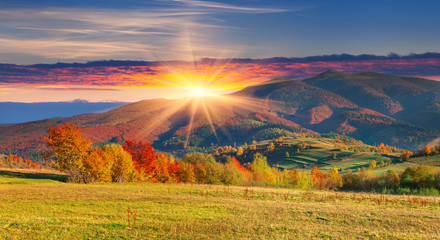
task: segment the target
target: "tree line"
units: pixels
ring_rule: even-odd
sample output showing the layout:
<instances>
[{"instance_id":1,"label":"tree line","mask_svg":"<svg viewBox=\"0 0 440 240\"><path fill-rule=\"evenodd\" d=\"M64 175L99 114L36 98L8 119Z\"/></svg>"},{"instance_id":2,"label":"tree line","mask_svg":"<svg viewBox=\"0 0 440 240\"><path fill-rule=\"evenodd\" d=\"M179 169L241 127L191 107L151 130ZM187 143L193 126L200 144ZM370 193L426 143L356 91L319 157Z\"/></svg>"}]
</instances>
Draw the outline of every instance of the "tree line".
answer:
<instances>
[{"instance_id":1,"label":"tree line","mask_svg":"<svg viewBox=\"0 0 440 240\"><path fill-rule=\"evenodd\" d=\"M91 142L83 136L79 126L65 123L56 127L49 127L48 132L44 139L47 150L41 153L49 166L67 173L70 177L70 181L79 183L98 182L138 182L187 183L241 185L255 185L289 187L305 189L360 190L385 189L390 192L402 188L419 189L423 188L440 190L440 172L433 167L420 166L416 168L408 168L398 175L393 169L380 176L376 176L371 169L365 169L355 174L350 170L342 176L335 167L324 173L316 166L309 171L297 169L289 170L269 166L266 157L258 152L253 155L252 162L244 166L233 156L228 157L223 163L217 162L211 154L199 153L186 154L182 159L177 160L170 154L156 152L149 142L127 140L123 145L115 144L106 145L101 148L93 146Z\"/></svg>"}]
</instances>

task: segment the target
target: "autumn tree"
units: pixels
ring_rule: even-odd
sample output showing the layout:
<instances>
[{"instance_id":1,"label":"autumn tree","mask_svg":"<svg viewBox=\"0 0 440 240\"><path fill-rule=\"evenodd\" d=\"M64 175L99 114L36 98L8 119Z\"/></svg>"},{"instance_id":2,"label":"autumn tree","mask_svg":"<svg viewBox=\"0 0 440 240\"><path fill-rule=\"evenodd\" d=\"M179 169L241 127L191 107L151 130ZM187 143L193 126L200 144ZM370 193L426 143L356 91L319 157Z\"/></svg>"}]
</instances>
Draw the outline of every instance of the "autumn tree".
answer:
<instances>
[{"instance_id":1,"label":"autumn tree","mask_svg":"<svg viewBox=\"0 0 440 240\"><path fill-rule=\"evenodd\" d=\"M193 164L194 168L195 177L197 183L206 183L211 184L220 183L222 179L224 168L218 163L217 163L213 157L209 155L201 153L192 153L184 156L182 162Z\"/></svg>"},{"instance_id":2,"label":"autumn tree","mask_svg":"<svg viewBox=\"0 0 440 240\"><path fill-rule=\"evenodd\" d=\"M296 188L305 189L311 189L313 186L314 182L312 178L310 173L308 172L296 169L292 175L294 175L293 178L294 185Z\"/></svg>"},{"instance_id":3,"label":"autumn tree","mask_svg":"<svg viewBox=\"0 0 440 240\"><path fill-rule=\"evenodd\" d=\"M175 161L173 157L167 153L159 153L157 156L158 163L157 174L157 180L158 182L167 183L171 183L180 182L180 178L179 176L181 172L181 168L179 163Z\"/></svg>"},{"instance_id":4,"label":"autumn tree","mask_svg":"<svg viewBox=\"0 0 440 240\"><path fill-rule=\"evenodd\" d=\"M158 164L157 173L156 172L157 177L157 181L163 183L172 182L172 175L171 177L170 172L169 165L170 167L170 162L168 158L168 154L164 153L161 153L157 155Z\"/></svg>"},{"instance_id":5,"label":"autumn tree","mask_svg":"<svg viewBox=\"0 0 440 240\"><path fill-rule=\"evenodd\" d=\"M398 174L393 170L388 170L387 173L382 176L379 181L380 181L380 185L389 189L395 189L399 187L400 187L400 178Z\"/></svg>"},{"instance_id":6,"label":"autumn tree","mask_svg":"<svg viewBox=\"0 0 440 240\"><path fill-rule=\"evenodd\" d=\"M411 152L408 150L406 150L404 156L405 159L409 159L411 155Z\"/></svg>"},{"instance_id":7,"label":"autumn tree","mask_svg":"<svg viewBox=\"0 0 440 240\"><path fill-rule=\"evenodd\" d=\"M339 174L337 169L336 168L332 168L326 177L326 187L327 189L331 189L333 190L341 188L343 186L343 182L342 178Z\"/></svg>"},{"instance_id":8,"label":"autumn tree","mask_svg":"<svg viewBox=\"0 0 440 240\"><path fill-rule=\"evenodd\" d=\"M372 169L377 167L377 162L375 160L371 160L369 163L369 168Z\"/></svg>"},{"instance_id":9,"label":"autumn tree","mask_svg":"<svg viewBox=\"0 0 440 240\"><path fill-rule=\"evenodd\" d=\"M424 151L426 155L430 155L432 153L431 146L430 148L427 144L424 149Z\"/></svg>"},{"instance_id":10,"label":"autumn tree","mask_svg":"<svg viewBox=\"0 0 440 240\"><path fill-rule=\"evenodd\" d=\"M276 181L276 177L267 162L267 157L258 153L257 152L254 156L252 164L252 169L255 181L256 180L257 181L271 183L275 183Z\"/></svg>"},{"instance_id":11,"label":"autumn tree","mask_svg":"<svg viewBox=\"0 0 440 240\"><path fill-rule=\"evenodd\" d=\"M133 162L137 171L140 175L140 180L145 181L150 181L154 182L157 181L156 176L156 171L158 167L157 157L156 157L154 148L150 146L152 144L148 142L129 140L128 139L124 145L123 144L123 149L129 153L132 157Z\"/></svg>"},{"instance_id":12,"label":"autumn tree","mask_svg":"<svg viewBox=\"0 0 440 240\"><path fill-rule=\"evenodd\" d=\"M353 189L354 187L354 177L351 169L347 169L349 170L344 174L343 179L343 186L341 186L345 189Z\"/></svg>"},{"instance_id":13,"label":"autumn tree","mask_svg":"<svg viewBox=\"0 0 440 240\"><path fill-rule=\"evenodd\" d=\"M92 151L93 147L91 141L85 138L82 133L80 127L73 124L65 123L55 127L48 127L48 136L44 136L44 143L48 150L42 153L43 157L46 161L53 161L55 168L66 173L70 176L70 180L76 182L86 182L87 180L85 174L85 167L84 162L89 156L90 151Z\"/></svg>"},{"instance_id":14,"label":"autumn tree","mask_svg":"<svg viewBox=\"0 0 440 240\"><path fill-rule=\"evenodd\" d=\"M267 146L269 152L270 152L274 151L275 147L273 142L269 142L271 143Z\"/></svg>"},{"instance_id":15,"label":"autumn tree","mask_svg":"<svg viewBox=\"0 0 440 240\"><path fill-rule=\"evenodd\" d=\"M242 147L238 147L237 150L237 151L236 155L239 156L243 155L244 151Z\"/></svg>"},{"instance_id":16,"label":"autumn tree","mask_svg":"<svg viewBox=\"0 0 440 240\"><path fill-rule=\"evenodd\" d=\"M102 150L106 159L107 163L112 163L111 170L111 177L113 182L129 182L134 180L135 176L135 172L136 172L134 164L132 160L132 156L128 152L124 150L122 146L117 144L110 144L104 146Z\"/></svg>"},{"instance_id":17,"label":"autumn tree","mask_svg":"<svg viewBox=\"0 0 440 240\"><path fill-rule=\"evenodd\" d=\"M112 182L111 170L114 160L104 155L107 155L100 149L95 147L90 153L84 160L84 176L87 182L93 181L102 182Z\"/></svg>"},{"instance_id":18,"label":"autumn tree","mask_svg":"<svg viewBox=\"0 0 440 240\"><path fill-rule=\"evenodd\" d=\"M319 189L321 189L325 188L325 177L323 173L319 170L317 166L314 166L311 171L311 175L314 182L314 186Z\"/></svg>"},{"instance_id":19,"label":"autumn tree","mask_svg":"<svg viewBox=\"0 0 440 240\"><path fill-rule=\"evenodd\" d=\"M244 169L236 159L235 157L229 157L224 165L224 175L223 180L224 178L224 183L228 185L238 185L242 183L244 178L243 177L245 169Z\"/></svg>"},{"instance_id":20,"label":"autumn tree","mask_svg":"<svg viewBox=\"0 0 440 240\"><path fill-rule=\"evenodd\" d=\"M195 183L196 179L195 172L195 167L191 163L185 162L180 162L180 167L181 171L179 176L182 182L189 183Z\"/></svg>"}]
</instances>

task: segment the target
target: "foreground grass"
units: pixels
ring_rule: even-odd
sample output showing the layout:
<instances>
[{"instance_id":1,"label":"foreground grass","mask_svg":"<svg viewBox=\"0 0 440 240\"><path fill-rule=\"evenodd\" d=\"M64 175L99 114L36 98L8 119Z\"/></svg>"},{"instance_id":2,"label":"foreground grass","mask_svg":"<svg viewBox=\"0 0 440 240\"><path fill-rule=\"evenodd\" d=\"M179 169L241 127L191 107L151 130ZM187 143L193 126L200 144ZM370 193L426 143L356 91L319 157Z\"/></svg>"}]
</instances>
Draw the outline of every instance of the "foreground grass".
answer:
<instances>
[{"instance_id":1,"label":"foreground grass","mask_svg":"<svg viewBox=\"0 0 440 240\"><path fill-rule=\"evenodd\" d=\"M212 239L290 239L307 238L350 239L354 238L381 239L440 239L440 198L428 197L375 195L362 193L348 193L320 191L307 192L297 190L283 189L195 185L137 184L94 184L84 185L64 183L48 179L24 178L0 173L0 236L4 239L72 239L95 238L105 239L114 238L130 239L134 238L191 239L207 238Z\"/></svg>"}]
</instances>

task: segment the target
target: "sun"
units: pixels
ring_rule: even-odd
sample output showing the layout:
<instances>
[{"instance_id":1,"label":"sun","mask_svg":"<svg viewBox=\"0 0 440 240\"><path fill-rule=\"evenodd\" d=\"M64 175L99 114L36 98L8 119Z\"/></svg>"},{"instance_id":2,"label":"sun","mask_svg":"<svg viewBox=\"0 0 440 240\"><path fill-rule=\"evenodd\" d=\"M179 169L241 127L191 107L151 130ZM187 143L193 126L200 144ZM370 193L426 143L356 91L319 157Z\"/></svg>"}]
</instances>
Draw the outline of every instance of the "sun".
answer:
<instances>
[{"instance_id":1,"label":"sun","mask_svg":"<svg viewBox=\"0 0 440 240\"><path fill-rule=\"evenodd\" d=\"M200 86L193 86L191 87L186 87L186 89L188 93L189 96L194 97L203 97L214 96L218 95L212 90L214 89L210 89Z\"/></svg>"},{"instance_id":2,"label":"sun","mask_svg":"<svg viewBox=\"0 0 440 240\"><path fill-rule=\"evenodd\" d=\"M191 95L195 97L200 97L207 96L208 94L207 90L205 88L201 87L191 87Z\"/></svg>"}]
</instances>

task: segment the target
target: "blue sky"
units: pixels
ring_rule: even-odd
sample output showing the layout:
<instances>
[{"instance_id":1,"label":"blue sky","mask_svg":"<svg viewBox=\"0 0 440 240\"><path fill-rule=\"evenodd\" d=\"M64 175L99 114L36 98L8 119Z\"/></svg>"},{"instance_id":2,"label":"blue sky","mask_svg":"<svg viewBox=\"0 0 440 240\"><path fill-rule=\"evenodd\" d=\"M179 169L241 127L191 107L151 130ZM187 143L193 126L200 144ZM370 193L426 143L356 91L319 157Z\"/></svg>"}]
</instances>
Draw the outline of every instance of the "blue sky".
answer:
<instances>
[{"instance_id":1,"label":"blue sky","mask_svg":"<svg viewBox=\"0 0 440 240\"><path fill-rule=\"evenodd\" d=\"M230 1L168 0L147 1L127 0L123 1L115 0L60 1L52 0L31 1L21 0L8 1L0 0L0 63L24 64L64 62L82 62L105 59L138 60L190 60L203 57L226 58L232 57L251 58L261 58L278 56L291 57L346 53L353 54L374 54L385 55L391 52L401 54L431 52L440 52L440 32L437 28L440 24L440 1L396 1L392 0L372 1L331 1L327 0L315 1L274 0L268 1L252 0Z\"/></svg>"}]
</instances>

